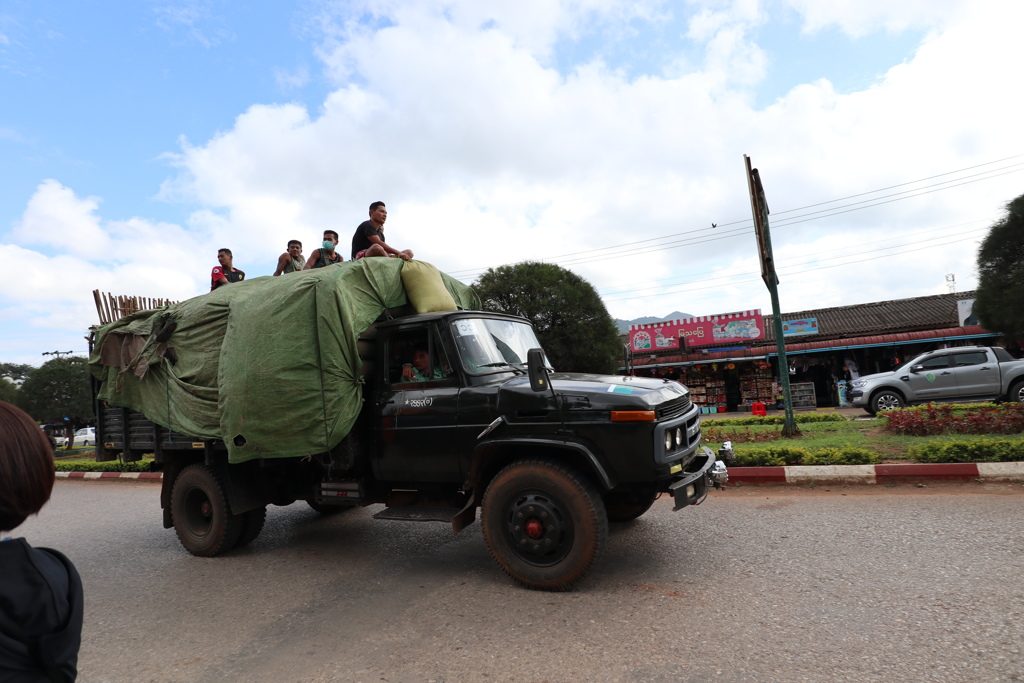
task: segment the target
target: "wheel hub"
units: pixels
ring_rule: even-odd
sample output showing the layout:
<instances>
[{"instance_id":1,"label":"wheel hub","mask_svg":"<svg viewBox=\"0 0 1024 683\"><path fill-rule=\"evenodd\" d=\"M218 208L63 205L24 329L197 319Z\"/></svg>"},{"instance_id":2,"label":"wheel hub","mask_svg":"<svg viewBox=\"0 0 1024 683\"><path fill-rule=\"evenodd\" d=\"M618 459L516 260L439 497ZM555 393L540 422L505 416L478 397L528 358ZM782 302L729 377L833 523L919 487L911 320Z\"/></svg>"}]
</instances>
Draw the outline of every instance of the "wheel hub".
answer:
<instances>
[{"instance_id":1,"label":"wheel hub","mask_svg":"<svg viewBox=\"0 0 1024 683\"><path fill-rule=\"evenodd\" d=\"M554 564L561 560L572 545L573 533L571 519L562 509L558 502L538 493L528 493L512 501L508 510L508 531L512 548L517 555L532 564L543 566Z\"/></svg>"}]
</instances>

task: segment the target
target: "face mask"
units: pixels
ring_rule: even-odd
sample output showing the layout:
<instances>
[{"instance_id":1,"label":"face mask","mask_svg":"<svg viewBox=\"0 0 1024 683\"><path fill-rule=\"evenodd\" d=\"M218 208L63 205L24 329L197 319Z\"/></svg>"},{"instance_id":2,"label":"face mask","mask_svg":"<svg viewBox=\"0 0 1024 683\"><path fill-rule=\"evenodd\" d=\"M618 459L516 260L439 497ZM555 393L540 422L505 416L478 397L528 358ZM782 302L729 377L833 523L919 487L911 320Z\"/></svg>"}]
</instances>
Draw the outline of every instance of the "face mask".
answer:
<instances>
[{"instance_id":1,"label":"face mask","mask_svg":"<svg viewBox=\"0 0 1024 683\"><path fill-rule=\"evenodd\" d=\"M327 251L332 251L335 247L335 242L327 240L322 243L323 249Z\"/></svg>"}]
</instances>

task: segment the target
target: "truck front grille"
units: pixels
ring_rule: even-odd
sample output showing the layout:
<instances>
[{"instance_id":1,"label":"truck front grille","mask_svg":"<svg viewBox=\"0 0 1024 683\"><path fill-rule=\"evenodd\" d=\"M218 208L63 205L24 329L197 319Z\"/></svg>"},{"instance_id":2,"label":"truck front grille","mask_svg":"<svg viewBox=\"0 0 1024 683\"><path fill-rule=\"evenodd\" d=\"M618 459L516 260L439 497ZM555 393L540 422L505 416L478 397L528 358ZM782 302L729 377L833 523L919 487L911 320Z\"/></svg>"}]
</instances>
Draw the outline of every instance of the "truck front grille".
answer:
<instances>
[{"instance_id":1,"label":"truck front grille","mask_svg":"<svg viewBox=\"0 0 1024 683\"><path fill-rule=\"evenodd\" d=\"M691 401L688 396L682 398L670 401L658 407L656 411L656 416L658 421L675 418L682 415L690 409Z\"/></svg>"}]
</instances>

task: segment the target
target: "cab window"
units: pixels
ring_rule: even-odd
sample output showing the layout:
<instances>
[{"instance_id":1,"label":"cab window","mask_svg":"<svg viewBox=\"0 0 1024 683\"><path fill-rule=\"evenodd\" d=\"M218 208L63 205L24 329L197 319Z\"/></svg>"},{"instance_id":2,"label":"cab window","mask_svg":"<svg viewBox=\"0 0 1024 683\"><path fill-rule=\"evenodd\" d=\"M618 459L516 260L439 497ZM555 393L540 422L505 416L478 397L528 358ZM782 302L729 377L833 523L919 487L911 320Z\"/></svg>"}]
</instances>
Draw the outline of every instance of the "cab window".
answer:
<instances>
[{"instance_id":1,"label":"cab window","mask_svg":"<svg viewBox=\"0 0 1024 683\"><path fill-rule=\"evenodd\" d=\"M954 365L957 367L961 367L984 364L988 361L988 357L985 352L973 351L973 352L954 353Z\"/></svg>"},{"instance_id":2,"label":"cab window","mask_svg":"<svg viewBox=\"0 0 1024 683\"><path fill-rule=\"evenodd\" d=\"M443 382L452 376L451 366L442 346L427 329L398 332L391 337L388 360L388 382L392 384L401 384L418 385L431 382Z\"/></svg>"},{"instance_id":3,"label":"cab window","mask_svg":"<svg viewBox=\"0 0 1024 683\"><path fill-rule=\"evenodd\" d=\"M940 369L949 367L950 356L946 355L932 356L919 364L926 370L933 369Z\"/></svg>"}]
</instances>

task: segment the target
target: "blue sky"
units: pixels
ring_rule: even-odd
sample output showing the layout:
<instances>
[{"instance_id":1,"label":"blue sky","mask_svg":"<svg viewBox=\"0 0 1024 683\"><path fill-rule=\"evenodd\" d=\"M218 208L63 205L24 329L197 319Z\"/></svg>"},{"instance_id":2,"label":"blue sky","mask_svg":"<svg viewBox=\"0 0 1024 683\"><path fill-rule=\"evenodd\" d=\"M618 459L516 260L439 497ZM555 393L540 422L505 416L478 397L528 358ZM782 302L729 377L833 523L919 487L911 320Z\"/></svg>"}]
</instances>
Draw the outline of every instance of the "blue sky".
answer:
<instances>
[{"instance_id":1,"label":"blue sky","mask_svg":"<svg viewBox=\"0 0 1024 683\"><path fill-rule=\"evenodd\" d=\"M1004 87L1015 58L1012 28L1023 16L1020 2L900 2L820 3L807 0L682 2L594 0L529 0L513 5L472 1L230 2L213 0L39 3L9 0L0 10L0 258L18 265L0 276L0 361L41 363L43 350L84 350L83 331L96 321L91 290L181 299L206 292L217 247L230 246L249 278L270 274L288 238L302 239L310 252L323 229L337 229L345 241L376 198L389 202L388 240L470 283L484 268L541 257L572 268L595 284L615 317L629 318L681 310L700 315L770 306L757 271L741 157L748 153L762 172L773 213L773 238L783 272L782 307L788 311L944 292L946 273L955 273L959 290L973 287L975 245L1005 203L1022 192L1016 96ZM845 209L790 224L780 212L905 183L909 193L871 208Z\"/></svg>"}]
</instances>

